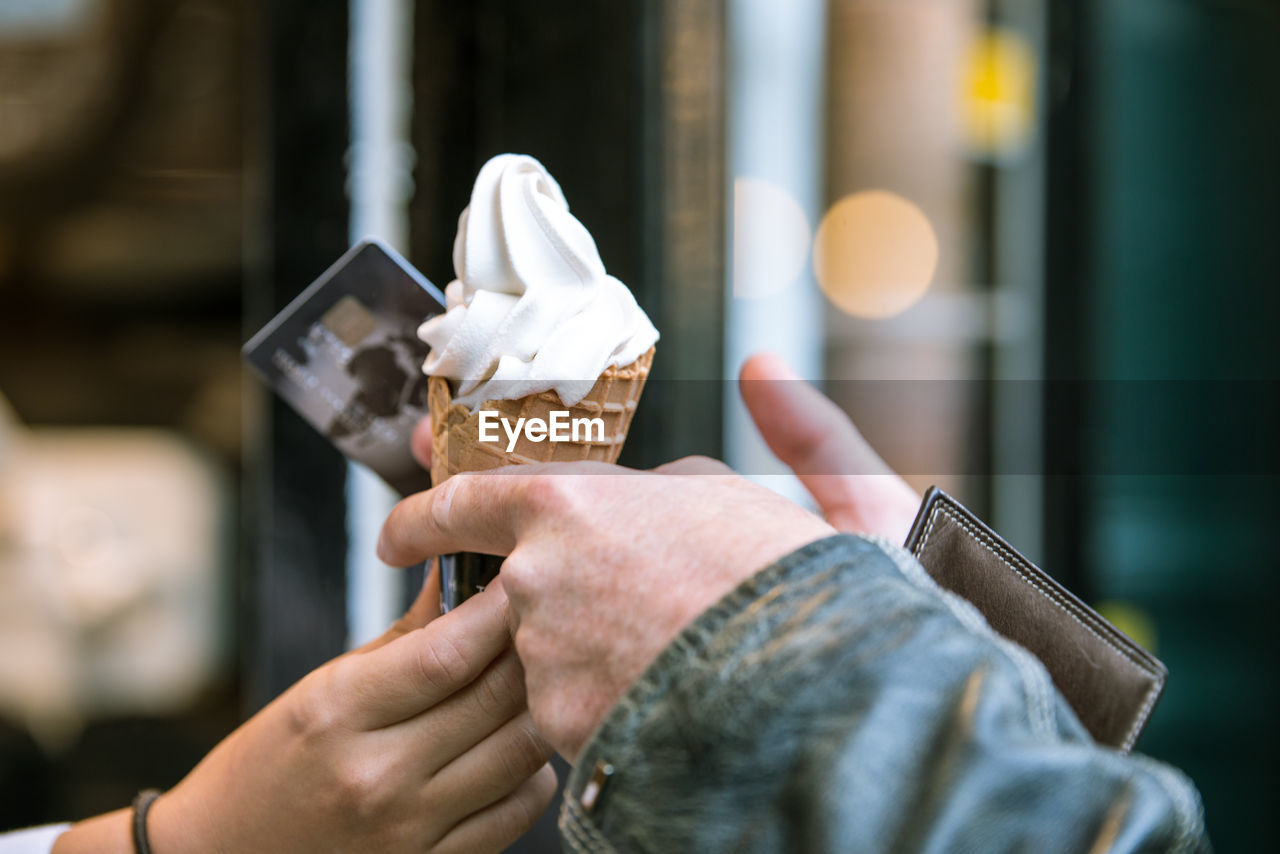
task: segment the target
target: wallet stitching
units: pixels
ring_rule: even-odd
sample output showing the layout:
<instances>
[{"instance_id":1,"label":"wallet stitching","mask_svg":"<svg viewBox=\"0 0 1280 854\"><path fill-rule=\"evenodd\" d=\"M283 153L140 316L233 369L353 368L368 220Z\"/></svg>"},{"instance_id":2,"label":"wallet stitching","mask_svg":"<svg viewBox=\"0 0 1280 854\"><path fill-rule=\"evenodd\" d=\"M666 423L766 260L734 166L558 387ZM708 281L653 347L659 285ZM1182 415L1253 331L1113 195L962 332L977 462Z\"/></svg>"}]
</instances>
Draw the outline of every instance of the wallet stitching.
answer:
<instances>
[{"instance_id":1,"label":"wallet stitching","mask_svg":"<svg viewBox=\"0 0 1280 854\"><path fill-rule=\"evenodd\" d=\"M998 634L973 604L959 595L940 586L927 572L917 558L908 561L900 557L909 554L906 549L877 536L867 538L880 546L891 558L906 578L917 586L939 594L950 612L970 631L980 636L989 638L1006 656L1018 672L1027 701L1027 719L1031 729L1047 736L1055 732L1055 714L1051 699L1054 694L1054 688L1046 670L1036 657L1023 647Z\"/></svg>"},{"instance_id":2,"label":"wallet stitching","mask_svg":"<svg viewBox=\"0 0 1280 854\"><path fill-rule=\"evenodd\" d=\"M965 519L953 513L946 504L938 502L931 510L928 524L922 537L913 550L914 555L919 559L933 531L937 516L940 511L978 540L979 544L1017 574L1021 579L1065 613L1120 657L1152 679L1135 719L1127 732L1122 746L1124 750L1130 750L1153 708L1161 683L1158 672L1146 666L1144 662L1129 654L1120 647L1100 634L1081 617L1093 621L1087 612L1081 613L1076 605L1068 600L1064 601L1052 588L1046 589L1016 565L1016 561L1025 560L996 543L983 531L974 527Z\"/></svg>"},{"instance_id":3,"label":"wallet stitching","mask_svg":"<svg viewBox=\"0 0 1280 854\"><path fill-rule=\"evenodd\" d=\"M990 623L973 604L963 597L939 587L945 594L965 603L981 626L985 628L997 645L1008 645L1010 658L1022 677L1029 701L1034 708L1034 713L1029 711L1029 719L1036 721L1045 721L1045 733L1052 732L1054 728L1046 723L1051 719L1051 706L1046 696L1054 690L1048 686L1042 686L1040 679L1032 677L1036 673L1044 674L1044 682L1051 682L1043 663L1023 647L1005 638L990 627ZM924 577L938 586L923 568L920 556L933 530L940 505L936 504L931 508L928 524L921 540L912 551ZM1016 652L1020 652L1039 667L1029 670L1026 663ZM1033 685L1039 690L1030 690Z\"/></svg>"},{"instance_id":4,"label":"wallet stitching","mask_svg":"<svg viewBox=\"0 0 1280 854\"><path fill-rule=\"evenodd\" d=\"M1141 730L1152 711L1158 696L1162 682L1158 674L1152 674L1153 681L1147 692L1146 696L1133 725L1130 729L1122 746L1127 751L1133 747Z\"/></svg>"}]
</instances>

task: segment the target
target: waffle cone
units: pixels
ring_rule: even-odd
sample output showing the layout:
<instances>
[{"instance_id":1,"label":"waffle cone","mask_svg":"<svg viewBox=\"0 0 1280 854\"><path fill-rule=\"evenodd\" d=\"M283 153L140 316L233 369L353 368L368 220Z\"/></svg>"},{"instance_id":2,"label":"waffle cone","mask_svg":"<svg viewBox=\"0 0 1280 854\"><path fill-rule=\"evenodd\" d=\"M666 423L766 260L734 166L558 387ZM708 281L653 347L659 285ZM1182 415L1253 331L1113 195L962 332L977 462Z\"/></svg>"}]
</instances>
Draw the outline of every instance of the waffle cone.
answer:
<instances>
[{"instance_id":1,"label":"waffle cone","mask_svg":"<svg viewBox=\"0 0 1280 854\"><path fill-rule=\"evenodd\" d=\"M589 393L574 406L565 406L555 391L548 391L511 400L488 400L473 413L465 406L454 403L449 381L433 375L428 381L429 403L433 429L432 482L437 485L458 471L480 471L507 465L588 460L612 463L616 461L624 443L655 352L653 347L629 365L608 368L599 377ZM604 432L602 441L531 442L522 434L511 452L506 451L507 439L503 432L498 443L479 442L479 412L493 409L512 424L519 418L539 418L549 422L551 411L568 411L570 418L603 418Z\"/></svg>"}]
</instances>

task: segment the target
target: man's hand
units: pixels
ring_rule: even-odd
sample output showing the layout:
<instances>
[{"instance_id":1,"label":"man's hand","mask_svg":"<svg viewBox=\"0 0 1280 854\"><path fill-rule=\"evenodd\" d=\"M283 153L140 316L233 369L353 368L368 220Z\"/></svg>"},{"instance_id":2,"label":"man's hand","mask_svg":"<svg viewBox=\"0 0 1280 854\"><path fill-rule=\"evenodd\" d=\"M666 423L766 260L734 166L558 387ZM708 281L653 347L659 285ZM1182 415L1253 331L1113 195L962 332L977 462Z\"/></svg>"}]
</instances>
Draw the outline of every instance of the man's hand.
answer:
<instances>
[{"instance_id":1,"label":"man's hand","mask_svg":"<svg viewBox=\"0 0 1280 854\"><path fill-rule=\"evenodd\" d=\"M737 476L715 461L694 459L672 463L651 474L594 463L533 465L454 476L437 488L407 498L394 509L383 530L378 555L389 564L405 565L455 550L507 555L498 584L510 599L518 651L526 673L529 707L538 730L565 756L572 761L613 704L686 624L759 569L801 546L835 532L829 525L804 509Z\"/></svg>"},{"instance_id":2,"label":"man's hand","mask_svg":"<svg viewBox=\"0 0 1280 854\"><path fill-rule=\"evenodd\" d=\"M771 354L758 354L747 360L740 373L740 393L757 427L772 451L795 473L815 499L827 519L835 528L846 532L879 534L898 544L904 541L921 502L920 496L878 456L839 407L799 377L778 357Z\"/></svg>"},{"instance_id":3,"label":"man's hand","mask_svg":"<svg viewBox=\"0 0 1280 854\"><path fill-rule=\"evenodd\" d=\"M508 604L499 584L440 619L436 578L432 575L411 611L382 637L315 670L222 742L177 786L155 802L148 819L154 849L169 854L189 852L287 854L291 852L469 852L502 850L530 827L551 801L557 781L547 762L552 750L535 730L525 705L524 672L510 645ZM74 825L55 845L56 853L130 851L127 810Z\"/></svg>"}]
</instances>

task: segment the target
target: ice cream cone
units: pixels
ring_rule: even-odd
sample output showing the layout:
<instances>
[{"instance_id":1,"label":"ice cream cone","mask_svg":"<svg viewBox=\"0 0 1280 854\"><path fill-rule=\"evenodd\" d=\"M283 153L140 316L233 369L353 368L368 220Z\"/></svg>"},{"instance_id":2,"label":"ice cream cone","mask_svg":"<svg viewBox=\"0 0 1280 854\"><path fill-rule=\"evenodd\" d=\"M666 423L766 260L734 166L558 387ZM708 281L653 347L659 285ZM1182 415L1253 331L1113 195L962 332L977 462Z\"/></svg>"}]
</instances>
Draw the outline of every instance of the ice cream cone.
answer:
<instances>
[{"instance_id":1,"label":"ice cream cone","mask_svg":"<svg viewBox=\"0 0 1280 854\"><path fill-rule=\"evenodd\" d=\"M624 443L639 399L650 370L656 348L651 348L628 366L606 368L586 396L573 406L565 406L555 391L547 391L511 400L488 400L472 412L465 406L454 403L449 381L439 376L429 377L429 408L433 422L432 481L437 485L458 471L481 471L506 465L591 460L611 463L616 461ZM512 425L519 418L539 418L549 422L551 411L568 411L568 418L602 418L604 423L603 439L598 441L532 441L522 434L513 449L507 452L507 435L501 434L499 442L480 442L479 437L479 414L481 410L496 411Z\"/></svg>"}]
</instances>

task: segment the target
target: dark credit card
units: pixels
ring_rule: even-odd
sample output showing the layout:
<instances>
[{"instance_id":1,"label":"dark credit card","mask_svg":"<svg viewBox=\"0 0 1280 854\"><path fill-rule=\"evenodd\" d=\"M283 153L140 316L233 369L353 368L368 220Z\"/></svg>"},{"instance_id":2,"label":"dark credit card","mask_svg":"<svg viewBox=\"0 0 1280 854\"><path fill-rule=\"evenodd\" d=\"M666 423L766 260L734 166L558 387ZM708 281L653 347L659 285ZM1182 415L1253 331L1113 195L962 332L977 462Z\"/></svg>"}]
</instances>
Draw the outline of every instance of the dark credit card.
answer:
<instances>
[{"instance_id":1,"label":"dark credit card","mask_svg":"<svg viewBox=\"0 0 1280 854\"><path fill-rule=\"evenodd\" d=\"M443 294L389 246L372 239L358 242L272 320L243 347L243 356L276 392L351 459L370 468L402 496L430 487L429 474L412 459L408 444L414 426L427 412L427 377L421 372L429 347L417 338L416 330L424 320L445 310Z\"/></svg>"}]
</instances>

